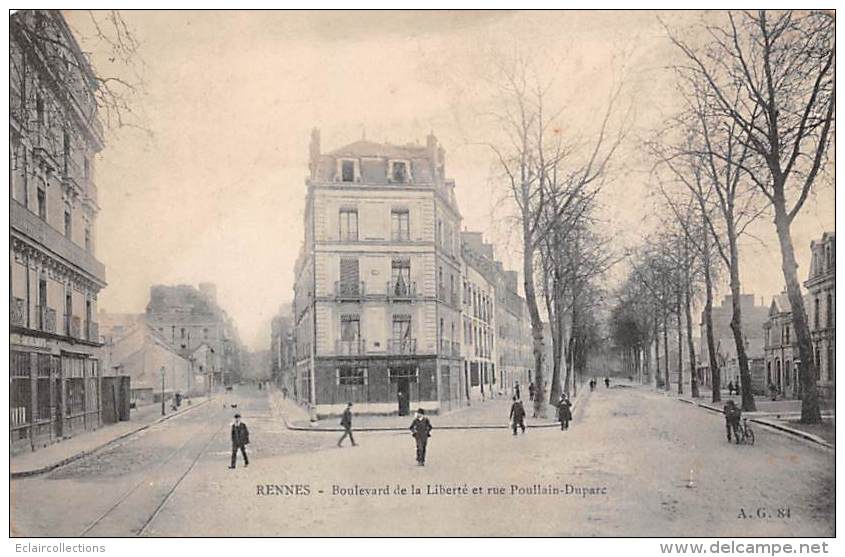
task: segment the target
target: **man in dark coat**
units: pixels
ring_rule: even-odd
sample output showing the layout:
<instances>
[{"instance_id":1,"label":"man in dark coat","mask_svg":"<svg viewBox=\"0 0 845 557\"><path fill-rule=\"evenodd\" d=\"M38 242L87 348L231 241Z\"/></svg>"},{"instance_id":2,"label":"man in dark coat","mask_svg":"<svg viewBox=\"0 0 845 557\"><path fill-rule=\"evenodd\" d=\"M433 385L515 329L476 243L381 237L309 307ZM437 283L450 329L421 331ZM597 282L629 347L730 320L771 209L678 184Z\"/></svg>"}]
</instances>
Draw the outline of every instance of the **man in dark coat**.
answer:
<instances>
[{"instance_id":1,"label":"man in dark coat","mask_svg":"<svg viewBox=\"0 0 845 557\"><path fill-rule=\"evenodd\" d=\"M344 439L348 436L353 446L357 446L352 434L352 413L351 411L352 403L348 401L347 406L342 415L340 425L344 427L344 432L337 444L340 448Z\"/></svg>"},{"instance_id":2,"label":"man in dark coat","mask_svg":"<svg viewBox=\"0 0 845 557\"><path fill-rule=\"evenodd\" d=\"M241 421L241 414L235 414L233 423L231 429L232 451L230 469L234 469L236 464L237 451L240 450L244 460L244 466L247 467L249 462L246 450L246 445L249 444L249 433L246 424Z\"/></svg>"},{"instance_id":3,"label":"man in dark coat","mask_svg":"<svg viewBox=\"0 0 845 557\"><path fill-rule=\"evenodd\" d=\"M529 382L529 388L528 386L529 396L529 401L533 401L534 400L535 392L535 387L532 380L532 382Z\"/></svg>"},{"instance_id":4,"label":"man in dark coat","mask_svg":"<svg viewBox=\"0 0 845 557\"><path fill-rule=\"evenodd\" d=\"M410 425L410 429L416 442L416 458L418 466L424 466L425 462L427 443L430 433L433 428L427 417L425 417L423 409L418 409L415 418Z\"/></svg>"},{"instance_id":5,"label":"man in dark coat","mask_svg":"<svg viewBox=\"0 0 845 557\"><path fill-rule=\"evenodd\" d=\"M610 386L610 381L609 377L606 376L604 380L605 386L606 384L606 388L609 388Z\"/></svg>"},{"instance_id":6,"label":"man in dark coat","mask_svg":"<svg viewBox=\"0 0 845 557\"><path fill-rule=\"evenodd\" d=\"M519 381L517 379L514 384L514 392L516 399L521 399L521 397Z\"/></svg>"},{"instance_id":7,"label":"man in dark coat","mask_svg":"<svg viewBox=\"0 0 845 557\"><path fill-rule=\"evenodd\" d=\"M723 410L725 418L727 439L730 443L732 435L732 431L736 444L740 444L740 434L741 409L735 404L733 400L728 400L724 405Z\"/></svg>"},{"instance_id":8,"label":"man in dark coat","mask_svg":"<svg viewBox=\"0 0 845 557\"><path fill-rule=\"evenodd\" d=\"M571 408L571 404L568 398L564 395L562 395L558 405L558 418L560 422L561 426L561 430L567 430L569 423L572 419Z\"/></svg>"},{"instance_id":9,"label":"man in dark coat","mask_svg":"<svg viewBox=\"0 0 845 557\"><path fill-rule=\"evenodd\" d=\"M521 426L522 433L525 433L525 425L524 420L526 413L522 402L514 396L510 412L509 419L511 420L513 435L517 435L517 428Z\"/></svg>"}]
</instances>

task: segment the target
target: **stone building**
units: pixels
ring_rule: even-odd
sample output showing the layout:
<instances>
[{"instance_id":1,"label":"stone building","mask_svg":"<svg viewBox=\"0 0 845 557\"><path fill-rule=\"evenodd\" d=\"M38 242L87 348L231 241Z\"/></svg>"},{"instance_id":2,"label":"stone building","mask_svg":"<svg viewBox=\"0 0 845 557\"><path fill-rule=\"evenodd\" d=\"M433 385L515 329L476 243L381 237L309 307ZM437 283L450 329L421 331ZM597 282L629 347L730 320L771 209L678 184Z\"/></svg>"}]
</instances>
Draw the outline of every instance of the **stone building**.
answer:
<instances>
[{"instance_id":1,"label":"stone building","mask_svg":"<svg viewBox=\"0 0 845 557\"><path fill-rule=\"evenodd\" d=\"M729 381L737 382L738 376L738 365L736 355L736 345L730 325L733 313L732 295L725 295L720 305L713 305L712 312L713 334L718 360L717 365L720 370L720 386L725 389ZM743 326L742 330L749 362L749 371L757 377L756 383L762 384L761 366L764 358L763 349L764 344L763 325L767 320L770 308L763 303L757 304L755 294L740 294L740 307ZM702 347L697 353L698 380L701 388L705 388L713 384L710 372L709 355L706 344L707 334L704 315L702 311L699 328L699 335L702 340Z\"/></svg>"},{"instance_id":2,"label":"stone building","mask_svg":"<svg viewBox=\"0 0 845 557\"><path fill-rule=\"evenodd\" d=\"M296 263L293 311L296 346L296 391L300 401L308 404L316 415L340 414L347 401L356 402L359 412L408 414L413 408L422 407L432 411L448 410L459 402L461 308L460 215L455 199L454 182L445 177L444 152L433 135L428 135L426 145L398 145L358 141L325 154L321 152L319 131L312 132L304 221L305 239Z\"/></svg>"},{"instance_id":3,"label":"stone building","mask_svg":"<svg viewBox=\"0 0 845 557\"><path fill-rule=\"evenodd\" d=\"M808 278L804 285L808 291L803 300L807 311L817 375L817 387L821 397L832 400L835 396L835 233L825 232L821 239L811 242L812 256ZM766 342L765 346L766 374L782 395L789 398L801 398L798 362L800 358L793 329L791 305L785 292L773 298L767 322L763 326Z\"/></svg>"},{"instance_id":4,"label":"stone building","mask_svg":"<svg viewBox=\"0 0 845 557\"><path fill-rule=\"evenodd\" d=\"M10 17L10 207L10 451L32 449L101 426L100 382L101 378L99 331L95 319L99 291L106 286L105 267L96 257L97 188L94 183L94 157L103 147L103 134L97 115L95 74L59 11L45 10L19 11Z\"/></svg>"},{"instance_id":5,"label":"stone building","mask_svg":"<svg viewBox=\"0 0 845 557\"><path fill-rule=\"evenodd\" d=\"M463 365L462 390L469 400L495 398L498 391L504 392L502 378L497 376L496 323L496 276L497 272L492 245L484 243L481 232L461 232L463 266L462 271L463 294L462 315L463 348L462 355L464 360Z\"/></svg>"},{"instance_id":6,"label":"stone building","mask_svg":"<svg viewBox=\"0 0 845 557\"><path fill-rule=\"evenodd\" d=\"M296 398L298 394L298 387L294 379L295 361L295 346L292 323L290 304L284 304L276 315L272 318L271 325L270 352L270 363L271 377L274 384L281 389L285 389L290 395Z\"/></svg>"},{"instance_id":7,"label":"stone building","mask_svg":"<svg viewBox=\"0 0 845 557\"><path fill-rule=\"evenodd\" d=\"M835 396L835 232L825 232L821 239L811 242L812 257L809 276L804 285L807 290L810 304L805 306L813 313L810 317L810 327L817 373L817 386L821 397L832 400Z\"/></svg>"},{"instance_id":8,"label":"stone building","mask_svg":"<svg viewBox=\"0 0 845 557\"><path fill-rule=\"evenodd\" d=\"M197 374L208 376L206 380L212 390L218 386L229 385L240 380L242 360L245 351L240 341L234 322L218 304L215 284L201 282L198 289L188 285L173 286L155 285L150 288L150 300L146 308L145 319L181 356L194 360Z\"/></svg>"},{"instance_id":9,"label":"stone building","mask_svg":"<svg viewBox=\"0 0 845 557\"><path fill-rule=\"evenodd\" d=\"M494 307L496 338L495 342L499 376L505 393L512 396L514 383L519 381L522 398L527 398L528 386L532 380L533 356L533 344L530 325L530 320L525 300L518 292L518 275L515 271L505 270L501 263L497 261L495 296L496 300Z\"/></svg>"}]
</instances>

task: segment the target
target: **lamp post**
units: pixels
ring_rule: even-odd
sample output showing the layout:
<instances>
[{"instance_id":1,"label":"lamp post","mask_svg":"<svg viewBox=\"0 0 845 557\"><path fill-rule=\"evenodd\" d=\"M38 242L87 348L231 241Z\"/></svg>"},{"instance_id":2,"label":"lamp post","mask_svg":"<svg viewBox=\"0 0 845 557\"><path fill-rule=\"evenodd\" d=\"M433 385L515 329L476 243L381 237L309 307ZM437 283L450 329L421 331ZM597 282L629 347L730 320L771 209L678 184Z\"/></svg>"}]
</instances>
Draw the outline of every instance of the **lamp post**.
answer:
<instances>
[{"instance_id":1,"label":"lamp post","mask_svg":"<svg viewBox=\"0 0 845 557\"><path fill-rule=\"evenodd\" d=\"M165 414L165 367L161 366L160 370L161 380L161 415L164 416Z\"/></svg>"}]
</instances>

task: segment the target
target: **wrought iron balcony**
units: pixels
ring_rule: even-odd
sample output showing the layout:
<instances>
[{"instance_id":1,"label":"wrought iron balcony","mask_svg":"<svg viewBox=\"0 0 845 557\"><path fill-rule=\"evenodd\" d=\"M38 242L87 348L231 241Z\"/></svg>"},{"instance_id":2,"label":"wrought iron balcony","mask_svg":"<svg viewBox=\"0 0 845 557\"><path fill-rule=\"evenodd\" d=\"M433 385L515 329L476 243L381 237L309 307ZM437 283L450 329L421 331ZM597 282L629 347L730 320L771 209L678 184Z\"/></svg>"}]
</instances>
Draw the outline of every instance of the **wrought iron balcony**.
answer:
<instances>
[{"instance_id":1,"label":"wrought iron balcony","mask_svg":"<svg viewBox=\"0 0 845 557\"><path fill-rule=\"evenodd\" d=\"M335 353L338 355L360 355L366 353L366 339L356 339L354 340L336 340L335 349Z\"/></svg>"},{"instance_id":2,"label":"wrought iron balcony","mask_svg":"<svg viewBox=\"0 0 845 557\"><path fill-rule=\"evenodd\" d=\"M351 300L360 300L365 294L365 283L362 281L336 281L334 285L335 287L335 297L338 301Z\"/></svg>"},{"instance_id":3,"label":"wrought iron balcony","mask_svg":"<svg viewBox=\"0 0 845 557\"><path fill-rule=\"evenodd\" d=\"M13 297L10 304L10 325L24 327L26 326L26 300L17 297Z\"/></svg>"},{"instance_id":4,"label":"wrought iron balcony","mask_svg":"<svg viewBox=\"0 0 845 557\"><path fill-rule=\"evenodd\" d=\"M45 332L56 333L56 312L54 309L44 306L36 305L36 314L38 317L38 329Z\"/></svg>"},{"instance_id":5,"label":"wrought iron balcony","mask_svg":"<svg viewBox=\"0 0 845 557\"><path fill-rule=\"evenodd\" d=\"M396 355L411 354L416 354L416 349L417 343L415 338L404 338L402 339L388 339L388 353Z\"/></svg>"},{"instance_id":6,"label":"wrought iron balcony","mask_svg":"<svg viewBox=\"0 0 845 557\"><path fill-rule=\"evenodd\" d=\"M416 282L407 282L394 280L387 282L386 289L388 300L406 300L415 299L417 296L417 291Z\"/></svg>"}]
</instances>

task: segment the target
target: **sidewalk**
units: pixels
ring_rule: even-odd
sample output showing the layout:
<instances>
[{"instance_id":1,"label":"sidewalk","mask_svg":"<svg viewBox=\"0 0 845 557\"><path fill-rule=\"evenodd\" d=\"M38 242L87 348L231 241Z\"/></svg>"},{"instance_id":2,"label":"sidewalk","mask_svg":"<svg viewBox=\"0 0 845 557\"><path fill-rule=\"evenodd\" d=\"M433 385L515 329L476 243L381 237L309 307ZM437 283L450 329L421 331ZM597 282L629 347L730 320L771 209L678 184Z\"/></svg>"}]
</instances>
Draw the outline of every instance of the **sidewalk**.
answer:
<instances>
[{"instance_id":1,"label":"sidewalk","mask_svg":"<svg viewBox=\"0 0 845 557\"><path fill-rule=\"evenodd\" d=\"M93 453L113 443L137 432L203 405L211 399L207 397L192 397L192 404L183 403L181 409L175 413L169 410L165 416L161 416L161 404L146 405L131 411L130 420L102 426L96 430L80 434L37 450L16 455L10 458L10 478L18 478L41 474L47 472Z\"/></svg>"},{"instance_id":2,"label":"sidewalk","mask_svg":"<svg viewBox=\"0 0 845 557\"><path fill-rule=\"evenodd\" d=\"M472 405L451 411L441 415L429 416L435 429L509 429L509 413L511 400L505 396L483 402L474 400ZM288 399L283 399L279 392L273 390L270 394L273 412L282 418L289 429L297 431L319 431L342 432L343 428L339 424L339 419L330 419L310 422L307 410ZM407 430L414 416L355 416L353 407L353 431L386 431ZM527 414L525 422L527 427L554 427L559 425L556 419L556 408L550 405L546 407L546 418L533 418L533 402L523 401ZM579 403L587 398L588 392L585 392L574 400L572 411L578 409Z\"/></svg>"},{"instance_id":3,"label":"sidewalk","mask_svg":"<svg viewBox=\"0 0 845 557\"><path fill-rule=\"evenodd\" d=\"M833 409L822 408L822 416L825 423L819 426L815 426L796 423L800 415L800 401L794 400L783 400L775 401L760 399L755 399L755 403L758 410L754 412L743 412L743 416L747 418L750 422L759 424L783 434L801 438L831 449L835 449L835 414ZM738 405L740 400L738 395L729 396L723 393L722 401L718 403L709 403L709 392L701 391L702 397L694 398L685 394L680 395L675 392L661 390L655 391L685 403L698 406L707 410L719 413L723 413L722 405L729 400L734 400Z\"/></svg>"}]
</instances>

